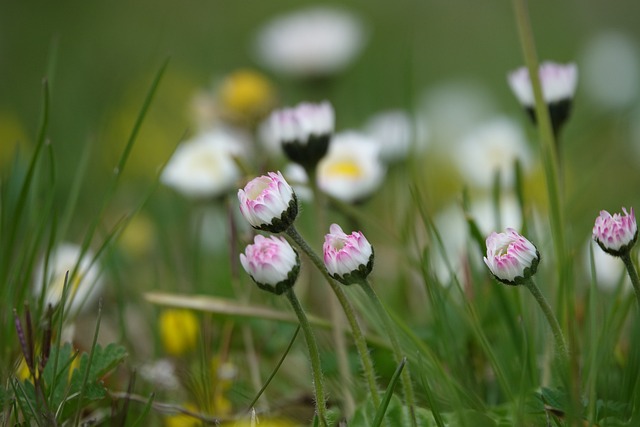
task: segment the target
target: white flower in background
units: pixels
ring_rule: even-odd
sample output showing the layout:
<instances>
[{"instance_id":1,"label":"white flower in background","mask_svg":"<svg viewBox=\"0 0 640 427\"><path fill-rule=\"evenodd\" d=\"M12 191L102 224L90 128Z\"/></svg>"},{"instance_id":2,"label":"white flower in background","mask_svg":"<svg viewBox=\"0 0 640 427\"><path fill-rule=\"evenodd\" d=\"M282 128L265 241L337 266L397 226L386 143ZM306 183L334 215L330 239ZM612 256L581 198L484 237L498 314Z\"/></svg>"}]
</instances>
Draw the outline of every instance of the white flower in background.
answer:
<instances>
[{"instance_id":1,"label":"white flower in background","mask_svg":"<svg viewBox=\"0 0 640 427\"><path fill-rule=\"evenodd\" d=\"M544 101L548 104L556 103L567 100L572 100L577 86L578 72L576 64L572 63L564 65L547 61L540 64L539 69L539 75ZM535 106L535 101L529 73L527 67L522 67L508 74L508 82L512 90L519 101L523 106L531 108Z\"/></svg>"},{"instance_id":2,"label":"white flower in background","mask_svg":"<svg viewBox=\"0 0 640 427\"><path fill-rule=\"evenodd\" d=\"M303 167L295 163L288 163L282 172L287 181L292 187L298 199L305 201L311 201L313 198L313 193L309 185L309 182L307 174Z\"/></svg>"},{"instance_id":3,"label":"white flower in background","mask_svg":"<svg viewBox=\"0 0 640 427\"><path fill-rule=\"evenodd\" d=\"M257 34L257 55L262 63L276 72L297 77L309 77L330 75L339 72L348 65L363 48L365 41L365 32L362 22L353 14L341 9L324 7L312 7L277 17L265 25Z\"/></svg>"},{"instance_id":4,"label":"white flower in background","mask_svg":"<svg viewBox=\"0 0 640 427\"><path fill-rule=\"evenodd\" d=\"M146 363L139 367L139 372L143 379L152 384L163 389L174 391L180 389L180 382L176 373L176 369L173 363L167 359L160 359L155 361Z\"/></svg>"},{"instance_id":5,"label":"white flower in background","mask_svg":"<svg viewBox=\"0 0 640 427\"><path fill-rule=\"evenodd\" d=\"M269 116L258 125L257 130L257 140L271 158L281 158L284 154L281 142L273 127Z\"/></svg>"},{"instance_id":6,"label":"white flower in background","mask_svg":"<svg viewBox=\"0 0 640 427\"><path fill-rule=\"evenodd\" d=\"M619 259L604 252L592 238L584 246L584 270L587 278L591 279L591 257L590 252L593 251L594 262L595 266L595 278L597 286L604 291L613 291L619 283L623 280L628 284L630 289L630 283L623 263Z\"/></svg>"},{"instance_id":7,"label":"white flower in background","mask_svg":"<svg viewBox=\"0 0 640 427\"><path fill-rule=\"evenodd\" d=\"M405 159L410 151L414 136L413 122L410 116L404 110L391 110L379 113L371 117L364 126L365 132L380 145L380 155L383 160L387 162L392 162Z\"/></svg>"},{"instance_id":8,"label":"white flower in background","mask_svg":"<svg viewBox=\"0 0 640 427\"><path fill-rule=\"evenodd\" d=\"M325 101L317 104L307 103L300 103L296 107L277 110L271 113L270 120L273 136L279 140L285 153L289 159L311 170L315 168L319 160L326 155L334 129L335 121L335 113L331 103Z\"/></svg>"},{"instance_id":9,"label":"white flower in background","mask_svg":"<svg viewBox=\"0 0 640 427\"><path fill-rule=\"evenodd\" d=\"M379 157L379 146L370 138L357 132L349 131L336 134L332 140L328 154L319 162L317 170L317 183L320 189L331 196L346 202L357 202L365 199L378 189L382 183L385 175L385 168Z\"/></svg>"},{"instance_id":10,"label":"white flower in background","mask_svg":"<svg viewBox=\"0 0 640 427\"><path fill-rule=\"evenodd\" d=\"M458 140L475 127L488 120L495 115L496 108L492 96L484 87L468 81L450 81L438 85L424 92L421 98L418 111L418 130L422 120L428 120L429 126L429 143L433 143L435 147L449 151L451 142Z\"/></svg>"},{"instance_id":11,"label":"white flower in background","mask_svg":"<svg viewBox=\"0 0 640 427\"><path fill-rule=\"evenodd\" d=\"M627 108L637 101L640 90L640 57L638 53L639 46L629 37L617 31L606 31L598 34L591 39L584 48L580 60L585 92L587 96L593 100L592 105L603 109L622 108Z\"/></svg>"},{"instance_id":12,"label":"white flower in background","mask_svg":"<svg viewBox=\"0 0 640 427\"><path fill-rule=\"evenodd\" d=\"M35 273L35 278L33 288L33 294L38 301L41 296L43 289L43 283L45 284L44 303L45 307L50 304L55 307L62 299L65 281L65 276L68 271L68 292L65 310L69 318L73 318L82 310L95 309L94 304L103 288L103 281L98 264L93 263L94 255L89 249L80 260L81 246L69 243L60 243L49 255L47 269L45 277L45 259L42 259Z\"/></svg>"},{"instance_id":13,"label":"white flower in background","mask_svg":"<svg viewBox=\"0 0 640 427\"><path fill-rule=\"evenodd\" d=\"M162 183L175 189L186 196L196 198L210 198L220 196L235 188L241 173L233 157L246 157L248 148L248 137L242 132L228 128L217 128L198 135L192 139L180 144L167 164L160 178Z\"/></svg>"},{"instance_id":14,"label":"white flower in background","mask_svg":"<svg viewBox=\"0 0 640 427\"><path fill-rule=\"evenodd\" d=\"M523 132L519 125L509 118L497 118L478 127L470 132L455 148L453 155L460 172L467 183L479 187L488 188L492 186L496 170L500 171L503 186L511 186L515 179L513 171L515 160L519 159L525 171L532 163L532 156Z\"/></svg>"}]
</instances>

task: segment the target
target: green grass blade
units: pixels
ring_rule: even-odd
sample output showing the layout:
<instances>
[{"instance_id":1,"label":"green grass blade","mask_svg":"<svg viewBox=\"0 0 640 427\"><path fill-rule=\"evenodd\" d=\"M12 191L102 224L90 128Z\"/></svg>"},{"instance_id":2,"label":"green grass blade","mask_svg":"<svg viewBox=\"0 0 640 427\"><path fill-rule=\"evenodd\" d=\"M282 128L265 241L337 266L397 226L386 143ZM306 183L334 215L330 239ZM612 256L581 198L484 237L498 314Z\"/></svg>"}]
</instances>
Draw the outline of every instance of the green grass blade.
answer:
<instances>
[{"instance_id":1,"label":"green grass blade","mask_svg":"<svg viewBox=\"0 0 640 427\"><path fill-rule=\"evenodd\" d=\"M400 376L405 366L407 361L406 357L404 357L396 369L384 394L380 405L376 413L376 415L372 424L372 427L379 427L382 423L387 409L394 391L400 378Z\"/></svg>"}]
</instances>

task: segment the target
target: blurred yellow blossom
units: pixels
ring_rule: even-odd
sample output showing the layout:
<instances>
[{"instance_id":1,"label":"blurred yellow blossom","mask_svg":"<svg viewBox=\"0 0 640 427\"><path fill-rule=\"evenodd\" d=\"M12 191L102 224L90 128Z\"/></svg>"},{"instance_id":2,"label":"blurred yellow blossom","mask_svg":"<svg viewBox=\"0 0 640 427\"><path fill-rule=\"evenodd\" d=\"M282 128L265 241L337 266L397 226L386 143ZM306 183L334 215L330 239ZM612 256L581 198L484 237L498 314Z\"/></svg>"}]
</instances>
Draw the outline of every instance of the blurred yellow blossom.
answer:
<instances>
[{"instance_id":1,"label":"blurred yellow blossom","mask_svg":"<svg viewBox=\"0 0 640 427\"><path fill-rule=\"evenodd\" d=\"M218 93L219 100L222 111L229 120L251 125L256 123L268 113L275 104L276 95L275 89L269 80L263 75L255 71L248 69L239 69L226 77L219 86Z\"/></svg>"},{"instance_id":2,"label":"blurred yellow blossom","mask_svg":"<svg viewBox=\"0 0 640 427\"><path fill-rule=\"evenodd\" d=\"M165 350L170 355L175 356L179 356L193 350L196 346L200 328L197 316L192 311L181 309L167 309L161 313L159 321L161 339Z\"/></svg>"},{"instance_id":3,"label":"blurred yellow blossom","mask_svg":"<svg viewBox=\"0 0 640 427\"><path fill-rule=\"evenodd\" d=\"M119 238L119 242L122 248L128 253L135 256L139 256L148 252L151 248L154 242L154 227L150 217L142 213L139 213L133 217Z\"/></svg>"},{"instance_id":4,"label":"blurred yellow blossom","mask_svg":"<svg viewBox=\"0 0 640 427\"><path fill-rule=\"evenodd\" d=\"M10 163L16 154L17 150L24 151L26 147L27 136L19 120L14 114L0 110L0 141L3 141L0 144L0 168L2 168ZM23 157L29 154L22 152Z\"/></svg>"},{"instance_id":5,"label":"blurred yellow blossom","mask_svg":"<svg viewBox=\"0 0 640 427\"><path fill-rule=\"evenodd\" d=\"M171 415L164 417L164 423L165 427L189 427L198 426L202 425L200 421L196 418L186 414L178 413L180 414ZM195 405L189 403L184 405L185 408L191 411L195 412L199 411Z\"/></svg>"}]
</instances>

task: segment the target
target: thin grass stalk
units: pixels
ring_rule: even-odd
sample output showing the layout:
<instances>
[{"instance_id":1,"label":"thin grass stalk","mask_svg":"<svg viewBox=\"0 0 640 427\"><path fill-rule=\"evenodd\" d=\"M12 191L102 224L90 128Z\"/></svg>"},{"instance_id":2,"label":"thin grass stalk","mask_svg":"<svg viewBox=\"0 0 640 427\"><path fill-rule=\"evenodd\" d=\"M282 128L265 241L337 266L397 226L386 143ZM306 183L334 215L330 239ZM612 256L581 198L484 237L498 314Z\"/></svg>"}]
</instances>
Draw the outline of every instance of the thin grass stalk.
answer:
<instances>
[{"instance_id":1,"label":"thin grass stalk","mask_svg":"<svg viewBox=\"0 0 640 427\"><path fill-rule=\"evenodd\" d=\"M286 357L289 353L294 344L300 330L300 325L298 325L288 345L280 359L265 382L256 395L253 400L248 406L247 413L251 412L254 408L255 405L269 385L279 370L284 361Z\"/></svg>"},{"instance_id":2,"label":"thin grass stalk","mask_svg":"<svg viewBox=\"0 0 640 427\"><path fill-rule=\"evenodd\" d=\"M286 293L286 295L292 306L298 318L308 347L308 351L311 363L315 394L316 414L320 422L323 427L328 427L327 416L326 396L324 390L324 383L319 354L318 346L314 336L313 331L304 311L291 287Z\"/></svg>"},{"instance_id":3,"label":"thin grass stalk","mask_svg":"<svg viewBox=\"0 0 640 427\"><path fill-rule=\"evenodd\" d=\"M78 425L80 420L82 406L82 402L86 389L95 351L97 344L98 335L100 328L101 319L102 315L102 302L100 299L98 310L96 325L93 338L92 344L88 358L86 370L82 381L80 390L78 396L78 401L76 410L75 419L74 425Z\"/></svg>"},{"instance_id":4,"label":"thin grass stalk","mask_svg":"<svg viewBox=\"0 0 640 427\"><path fill-rule=\"evenodd\" d=\"M389 315L372 287L367 279L363 279L359 284L373 305L379 317L382 321L389 336L396 361L399 363L406 358L403 354L395 328ZM417 420L415 410L415 395L408 367L402 370L401 379L404 397L410 413L410 420L413 426L417 426Z\"/></svg>"}]
</instances>

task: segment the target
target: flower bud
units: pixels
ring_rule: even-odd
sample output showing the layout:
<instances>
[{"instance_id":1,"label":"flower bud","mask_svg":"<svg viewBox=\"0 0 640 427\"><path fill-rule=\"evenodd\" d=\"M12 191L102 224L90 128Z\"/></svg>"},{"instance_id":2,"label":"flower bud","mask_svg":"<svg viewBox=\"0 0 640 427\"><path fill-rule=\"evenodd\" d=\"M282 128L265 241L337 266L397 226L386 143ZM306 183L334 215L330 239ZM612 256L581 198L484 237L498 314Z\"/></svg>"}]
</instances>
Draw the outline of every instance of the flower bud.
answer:
<instances>
[{"instance_id":1,"label":"flower bud","mask_svg":"<svg viewBox=\"0 0 640 427\"><path fill-rule=\"evenodd\" d=\"M521 285L535 273L540 260L540 255L537 249L531 242L511 228L507 228L504 233L498 233L494 232L486 238L487 256L483 258L485 263L494 277L499 281L508 285Z\"/></svg>"},{"instance_id":2,"label":"flower bud","mask_svg":"<svg viewBox=\"0 0 640 427\"><path fill-rule=\"evenodd\" d=\"M556 134L569 116L573 97L576 89L578 72L577 67L574 63L563 65L550 62L543 62L539 68L539 76L544 100L549 109L553 128ZM533 121L536 122L535 111L535 101L530 76L526 67L522 67L508 74L508 81L512 90Z\"/></svg>"},{"instance_id":3,"label":"flower bud","mask_svg":"<svg viewBox=\"0 0 640 427\"><path fill-rule=\"evenodd\" d=\"M322 157L327 153L331 136L334 130L335 116L333 108L329 102L325 101L319 104L302 103L294 108L278 110L272 113L270 120L273 137L280 141L284 151L291 161L295 162L307 168L314 168Z\"/></svg>"},{"instance_id":4,"label":"flower bud","mask_svg":"<svg viewBox=\"0 0 640 427\"><path fill-rule=\"evenodd\" d=\"M633 208L631 208L629 214L625 208L622 208L624 215L616 213L612 216L609 212L603 210L596 219L593 231L593 238L604 251L614 256L620 256L626 252L628 252L635 243L637 239L638 233L636 221Z\"/></svg>"},{"instance_id":5,"label":"flower bud","mask_svg":"<svg viewBox=\"0 0 640 427\"><path fill-rule=\"evenodd\" d=\"M298 212L297 198L292 188L286 181L280 172L270 172L266 175L258 177L249 182L244 188L238 191L241 213L250 224L254 228L275 233L283 232L292 225Z\"/></svg>"},{"instance_id":6,"label":"flower bud","mask_svg":"<svg viewBox=\"0 0 640 427\"><path fill-rule=\"evenodd\" d=\"M298 276L300 268L300 261L297 253L283 237L275 236L265 237L261 235L256 235L254 239L254 243L247 246L244 253L240 255L240 260L243 267L261 289L271 292L277 295L282 294L293 286Z\"/></svg>"},{"instance_id":7,"label":"flower bud","mask_svg":"<svg viewBox=\"0 0 640 427\"><path fill-rule=\"evenodd\" d=\"M330 233L325 235L325 240L323 245L324 263L331 277L346 285L359 282L363 280L372 272L374 256L372 247L365 237L362 232L354 232L350 235L346 234L339 225L333 223L330 227Z\"/></svg>"}]
</instances>

